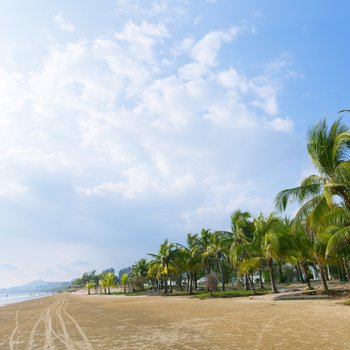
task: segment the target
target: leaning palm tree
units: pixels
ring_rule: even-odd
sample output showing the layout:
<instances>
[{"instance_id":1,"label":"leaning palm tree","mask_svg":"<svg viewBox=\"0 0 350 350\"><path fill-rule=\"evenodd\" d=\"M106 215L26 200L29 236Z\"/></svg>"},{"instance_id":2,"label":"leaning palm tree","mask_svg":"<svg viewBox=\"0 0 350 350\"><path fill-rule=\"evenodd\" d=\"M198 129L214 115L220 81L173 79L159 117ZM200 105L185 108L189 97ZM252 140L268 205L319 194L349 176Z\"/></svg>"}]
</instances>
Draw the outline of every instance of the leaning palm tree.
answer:
<instances>
[{"instance_id":1,"label":"leaning palm tree","mask_svg":"<svg viewBox=\"0 0 350 350\"><path fill-rule=\"evenodd\" d=\"M319 214L316 219L322 214L327 206L331 208L334 204L334 196L338 197L346 206L350 208L350 162L349 154L350 136L349 128L343 124L342 119L337 119L329 129L325 120L323 120L309 130L307 138L307 147L310 158L318 173L305 178L298 187L287 189L279 192L276 198L276 205L278 209L285 210L288 203L296 201L303 205L299 210L296 219L305 219L313 211Z\"/></svg>"}]
</instances>

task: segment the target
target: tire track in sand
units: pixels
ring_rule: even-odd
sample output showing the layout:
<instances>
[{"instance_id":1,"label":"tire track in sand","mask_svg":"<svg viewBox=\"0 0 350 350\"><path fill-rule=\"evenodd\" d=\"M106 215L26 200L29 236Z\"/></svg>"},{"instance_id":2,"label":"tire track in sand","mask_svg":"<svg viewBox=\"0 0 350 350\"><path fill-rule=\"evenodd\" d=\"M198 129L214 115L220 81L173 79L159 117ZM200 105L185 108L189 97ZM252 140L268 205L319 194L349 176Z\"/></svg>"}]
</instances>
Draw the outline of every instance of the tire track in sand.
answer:
<instances>
[{"instance_id":1,"label":"tire track in sand","mask_svg":"<svg viewBox=\"0 0 350 350\"><path fill-rule=\"evenodd\" d=\"M261 349L262 345L261 346L263 335L263 334L267 328L269 328L272 323L281 317L281 315L277 315L273 317L262 327L262 328L258 334L256 339L255 348L253 349L257 350Z\"/></svg>"},{"instance_id":2,"label":"tire track in sand","mask_svg":"<svg viewBox=\"0 0 350 350\"><path fill-rule=\"evenodd\" d=\"M18 330L19 324L19 312L21 307L20 305L16 311L15 326L15 327L12 332L10 338L9 342L9 346L10 350L14 350L18 340L18 333L17 336L16 341L14 341L15 336Z\"/></svg>"},{"instance_id":3,"label":"tire track in sand","mask_svg":"<svg viewBox=\"0 0 350 350\"><path fill-rule=\"evenodd\" d=\"M51 306L50 304L48 307L43 310L33 327L31 331L30 332L28 341L27 345L26 350L30 350L33 348L33 344L35 336L36 331L40 323L41 322L43 321L43 317L45 313Z\"/></svg>"},{"instance_id":4,"label":"tire track in sand","mask_svg":"<svg viewBox=\"0 0 350 350\"><path fill-rule=\"evenodd\" d=\"M67 307L69 303L67 299L65 297L66 303L63 307L63 313L72 321L79 333L83 340L85 344L85 345L81 347L78 345L80 349L85 350L94 350L93 346L92 345L87 336L78 323L66 310L66 306Z\"/></svg>"},{"instance_id":5,"label":"tire track in sand","mask_svg":"<svg viewBox=\"0 0 350 350\"><path fill-rule=\"evenodd\" d=\"M61 297L58 302L59 303L56 302L51 309L47 310L43 318L43 320L45 324L45 335L46 337L43 349L52 348L53 344L52 343L52 339L51 334L53 334L56 339L65 345L67 349L71 350L75 349L69 344L69 340L67 343L67 338L64 339L58 334L57 333L52 326L52 322L53 318L50 313L50 311L55 312L55 314L59 319L59 313L62 308L64 301ZM65 324L64 327L65 329Z\"/></svg>"},{"instance_id":6,"label":"tire track in sand","mask_svg":"<svg viewBox=\"0 0 350 350\"><path fill-rule=\"evenodd\" d=\"M159 334L151 331L144 328L139 327L130 323L112 316L107 314L100 311L95 310L83 305L79 302L77 302L77 304L89 311L103 316L106 318L108 318L128 326L136 329L142 332L147 333L157 338L159 338ZM198 349L184 343L180 342L177 341L176 344L179 344L188 349L194 350L198 350Z\"/></svg>"},{"instance_id":7,"label":"tire track in sand","mask_svg":"<svg viewBox=\"0 0 350 350\"><path fill-rule=\"evenodd\" d=\"M62 301L62 302L59 307L56 311L56 315L59 321L61 329L62 329L64 340L60 340L66 345L67 349L72 350L77 348L74 345L74 343L69 334L66 327L66 324L62 316L62 310L66 305L68 302L66 298L65 297Z\"/></svg>"},{"instance_id":8,"label":"tire track in sand","mask_svg":"<svg viewBox=\"0 0 350 350\"><path fill-rule=\"evenodd\" d=\"M51 332L55 337L61 341L60 337L57 334L53 329L52 326L52 322L50 314L51 309L52 310L60 304L60 298L59 300L55 300L55 302L44 309L35 323L31 331L30 332L27 344L26 350L31 350L33 347L37 329L38 328L40 323L43 322L45 326L45 339L43 347L43 349L52 348L53 344L52 343L52 339Z\"/></svg>"}]
</instances>

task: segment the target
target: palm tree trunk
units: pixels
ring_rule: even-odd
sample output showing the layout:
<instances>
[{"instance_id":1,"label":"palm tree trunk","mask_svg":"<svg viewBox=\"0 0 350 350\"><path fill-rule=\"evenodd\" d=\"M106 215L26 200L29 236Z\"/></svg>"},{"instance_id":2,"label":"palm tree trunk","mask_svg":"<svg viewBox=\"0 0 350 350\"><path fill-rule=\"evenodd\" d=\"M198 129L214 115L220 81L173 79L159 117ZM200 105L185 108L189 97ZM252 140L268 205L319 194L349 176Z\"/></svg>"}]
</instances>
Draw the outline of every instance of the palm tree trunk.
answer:
<instances>
[{"instance_id":1,"label":"palm tree trunk","mask_svg":"<svg viewBox=\"0 0 350 350\"><path fill-rule=\"evenodd\" d=\"M197 281L197 274L195 271L194 276L194 286L195 288L193 289L197 290L198 286Z\"/></svg>"},{"instance_id":2,"label":"palm tree trunk","mask_svg":"<svg viewBox=\"0 0 350 350\"><path fill-rule=\"evenodd\" d=\"M346 275L348 282L350 282L350 270L349 268L347 259L342 259L343 264Z\"/></svg>"},{"instance_id":3,"label":"palm tree trunk","mask_svg":"<svg viewBox=\"0 0 350 350\"><path fill-rule=\"evenodd\" d=\"M262 276L262 272L260 268L259 271L259 279L260 287L261 289L265 289L264 286Z\"/></svg>"},{"instance_id":4,"label":"palm tree trunk","mask_svg":"<svg viewBox=\"0 0 350 350\"><path fill-rule=\"evenodd\" d=\"M303 263L302 266L304 271L306 283L307 283L309 289L313 289L312 288L309 277L307 264L305 263Z\"/></svg>"},{"instance_id":5,"label":"palm tree trunk","mask_svg":"<svg viewBox=\"0 0 350 350\"><path fill-rule=\"evenodd\" d=\"M340 262L338 265L337 263L337 268L339 277L339 281L343 281L344 280L343 275L343 273Z\"/></svg>"},{"instance_id":6,"label":"palm tree trunk","mask_svg":"<svg viewBox=\"0 0 350 350\"><path fill-rule=\"evenodd\" d=\"M284 278L283 273L282 266L281 262L279 262L277 263L278 267L279 283L283 283L284 282Z\"/></svg>"},{"instance_id":7,"label":"palm tree trunk","mask_svg":"<svg viewBox=\"0 0 350 350\"><path fill-rule=\"evenodd\" d=\"M192 294L193 292L193 275L190 271L189 275L188 290L187 290L189 294Z\"/></svg>"},{"instance_id":8,"label":"palm tree trunk","mask_svg":"<svg viewBox=\"0 0 350 350\"><path fill-rule=\"evenodd\" d=\"M278 290L275 283L275 280L273 268L273 261L274 260L270 259L269 258L268 263L269 270L271 283L271 288L273 293L278 293Z\"/></svg>"},{"instance_id":9,"label":"palm tree trunk","mask_svg":"<svg viewBox=\"0 0 350 350\"><path fill-rule=\"evenodd\" d=\"M253 280L248 274L248 278L250 283L251 289L253 294L256 295L256 291L254 285Z\"/></svg>"},{"instance_id":10,"label":"palm tree trunk","mask_svg":"<svg viewBox=\"0 0 350 350\"><path fill-rule=\"evenodd\" d=\"M299 282L303 283L305 282L302 271L300 265L300 263L297 263L295 266L298 277Z\"/></svg>"},{"instance_id":11,"label":"palm tree trunk","mask_svg":"<svg viewBox=\"0 0 350 350\"><path fill-rule=\"evenodd\" d=\"M191 277L191 273L189 272L187 272L187 282L186 293L189 293L190 283L192 283L191 279L190 275Z\"/></svg>"},{"instance_id":12,"label":"palm tree trunk","mask_svg":"<svg viewBox=\"0 0 350 350\"><path fill-rule=\"evenodd\" d=\"M165 278L164 283L165 281L164 286L164 293L166 294L168 291L168 276L166 273Z\"/></svg>"},{"instance_id":13,"label":"palm tree trunk","mask_svg":"<svg viewBox=\"0 0 350 350\"><path fill-rule=\"evenodd\" d=\"M321 278L323 289L324 291L328 291L328 287L325 275L325 270L323 265L321 264L319 264L319 266Z\"/></svg>"},{"instance_id":14,"label":"palm tree trunk","mask_svg":"<svg viewBox=\"0 0 350 350\"><path fill-rule=\"evenodd\" d=\"M222 291L225 291L225 283L224 276L221 263L220 258L219 256L218 259L218 264L221 276L222 286Z\"/></svg>"},{"instance_id":15,"label":"palm tree trunk","mask_svg":"<svg viewBox=\"0 0 350 350\"><path fill-rule=\"evenodd\" d=\"M328 280L331 280L332 278L329 267L329 264L327 264L327 270Z\"/></svg>"},{"instance_id":16,"label":"palm tree trunk","mask_svg":"<svg viewBox=\"0 0 350 350\"><path fill-rule=\"evenodd\" d=\"M245 276L245 290L249 290L249 286L248 275L247 274L243 275Z\"/></svg>"}]
</instances>

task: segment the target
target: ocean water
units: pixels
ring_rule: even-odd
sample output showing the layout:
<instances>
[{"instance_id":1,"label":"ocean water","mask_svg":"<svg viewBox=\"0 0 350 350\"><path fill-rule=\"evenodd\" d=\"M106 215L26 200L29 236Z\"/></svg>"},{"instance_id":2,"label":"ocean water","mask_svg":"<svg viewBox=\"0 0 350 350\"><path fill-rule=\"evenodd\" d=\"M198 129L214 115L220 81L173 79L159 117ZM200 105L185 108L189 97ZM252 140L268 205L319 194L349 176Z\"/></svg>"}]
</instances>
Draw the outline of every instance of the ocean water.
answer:
<instances>
[{"instance_id":1,"label":"ocean water","mask_svg":"<svg viewBox=\"0 0 350 350\"><path fill-rule=\"evenodd\" d=\"M0 293L0 306L16 303L24 301L29 300L40 298L52 295L52 293L7 293L9 294Z\"/></svg>"}]
</instances>

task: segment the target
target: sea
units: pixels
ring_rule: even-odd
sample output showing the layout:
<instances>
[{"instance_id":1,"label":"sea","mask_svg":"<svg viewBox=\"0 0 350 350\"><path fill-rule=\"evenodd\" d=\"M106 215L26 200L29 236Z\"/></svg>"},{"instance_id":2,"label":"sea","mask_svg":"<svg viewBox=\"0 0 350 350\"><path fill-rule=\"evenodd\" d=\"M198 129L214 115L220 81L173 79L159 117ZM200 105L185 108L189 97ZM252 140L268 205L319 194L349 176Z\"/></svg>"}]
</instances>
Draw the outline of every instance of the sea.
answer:
<instances>
[{"instance_id":1,"label":"sea","mask_svg":"<svg viewBox=\"0 0 350 350\"><path fill-rule=\"evenodd\" d=\"M29 292L27 293L0 293L0 306L16 303L39 298L42 298L53 294L54 293L40 292Z\"/></svg>"}]
</instances>

